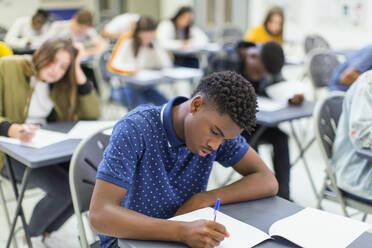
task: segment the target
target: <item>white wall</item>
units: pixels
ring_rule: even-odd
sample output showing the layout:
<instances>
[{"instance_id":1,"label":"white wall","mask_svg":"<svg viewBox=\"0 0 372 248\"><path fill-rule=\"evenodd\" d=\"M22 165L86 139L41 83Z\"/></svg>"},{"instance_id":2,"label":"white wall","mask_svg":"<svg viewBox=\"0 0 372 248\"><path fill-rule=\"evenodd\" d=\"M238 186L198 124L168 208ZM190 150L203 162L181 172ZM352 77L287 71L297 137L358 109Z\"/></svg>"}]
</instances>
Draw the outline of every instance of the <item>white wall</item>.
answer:
<instances>
[{"instance_id":1,"label":"white wall","mask_svg":"<svg viewBox=\"0 0 372 248\"><path fill-rule=\"evenodd\" d=\"M160 19L167 19L172 17L180 7L185 6L193 6L194 0L162 0L161 3L160 15Z\"/></svg>"},{"instance_id":2,"label":"white wall","mask_svg":"<svg viewBox=\"0 0 372 248\"><path fill-rule=\"evenodd\" d=\"M39 0L2 0L4 1L0 1L0 24L6 26L4 27L8 27L12 25L12 24L18 17L31 15L35 12L39 5Z\"/></svg>"}]
</instances>

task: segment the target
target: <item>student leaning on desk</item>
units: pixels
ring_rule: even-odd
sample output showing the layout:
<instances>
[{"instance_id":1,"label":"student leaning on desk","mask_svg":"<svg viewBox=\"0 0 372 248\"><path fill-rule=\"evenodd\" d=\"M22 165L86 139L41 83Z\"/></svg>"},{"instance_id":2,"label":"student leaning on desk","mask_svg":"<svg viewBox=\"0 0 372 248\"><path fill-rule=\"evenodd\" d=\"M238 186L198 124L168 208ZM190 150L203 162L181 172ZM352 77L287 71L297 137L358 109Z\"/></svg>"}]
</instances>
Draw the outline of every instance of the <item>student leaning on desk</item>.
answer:
<instances>
[{"instance_id":1,"label":"student leaning on desk","mask_svg":"<svg viewBox=\"0 0 372 248\"><path fill-rule=\"evenodd\" d=\"M237 73L226 71L212 74L202 80L190 98L180 97L174 98L162 106L141 105L122 118L115 126L110 141L98 170L97 179L90 206L90 222L96 232L100 233L100 243L102 248L117 247L117 238L123 238L149 240L165 240L182 242L192 247L214 247L230 235L223 225L213 221L213 215L210 220L200 220L192 222L182 222L165 220L170 217L215 204L217 198L221 198L221 205L271 196L277 193L278 185L275 177L258 155L239 134L244 130L253 131L255 124L256 104L256 96L250 83ZM205 191L214 160L226 167L232 167L244 177L236 182L218 189Z\"/></svg>"},{"instance_id":2,"label":"student leaning on desk","mask_svg":"<svg viewBox=\"0 0 372 248\"><path fill-rule=\"evenodd\" d=\"M49 39L31 56L11 56L0 59L0 135L17 138L26 142L32 139L35 130L39 127L31 124L39 124L48 121L71 121L79 119L95 119L99 117L99 100L90 82L86 78L80 67L80 55L81 47L74 47L70 40L62 39ZM44 236L46 243L51 241L49 234L55 231L73 214L73 210L68 181L68 164L40 168L32 170L29 179L29 184L40 188L46 192L45 197L38 202L32 214L29 226L31 237ZM16 179L20 181L24 172L25 166L15 160L11 160ZM0 169L2 175L8 176L8 168L4 166L4 155L1 153Z\"/></svg>"}]
</instances>

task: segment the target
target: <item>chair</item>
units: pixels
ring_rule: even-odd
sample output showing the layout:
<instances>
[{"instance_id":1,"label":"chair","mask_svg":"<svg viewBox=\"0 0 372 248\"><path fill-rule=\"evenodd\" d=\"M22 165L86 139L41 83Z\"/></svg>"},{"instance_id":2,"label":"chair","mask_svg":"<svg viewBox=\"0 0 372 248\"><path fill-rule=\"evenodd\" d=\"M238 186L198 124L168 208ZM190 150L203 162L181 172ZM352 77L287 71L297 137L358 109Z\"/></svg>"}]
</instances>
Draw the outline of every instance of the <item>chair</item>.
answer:
<instances>
[{"instance_id":1,"label":"chair","mask_svg":"<svg viewBox=\"0 0 372 248\"><path fill-rule=\"evenodd\" d=\"M327 88L330 82L332 76L335 69L339 64L336 54L329 50L319 48L313 50L308 54L307 67L307 74L309 75L312 85L314 89L314 96L317 96L317 90L323 88Z\"/></svg>"},{"instance_id":2,"label":"chair","mask_svg":"<svg viewBox=\"0 0 372 248\"><path fill-rule=\"evenodd\" d=\"M335 174L333 173L330 162L332 155L332 146L335 138L337 126L342 110L342 104L345 92L332 92L328 97L318 102L314 110L314 129L317 142L319 146L326 165L326 175L318 198L317 207L321 210L321 203L323 199L330 200L334 202L339 203L345 216L350 216L345 207L350 207L358 210L364 213L363 220L364 221L368 214L372 214L372 205L354 197L346 192L337 187Z\"/></svg>"},{"instance_id":3,"label":"chair","mask_svg":"<svg viewBox=\"0 0 372 248\"><path fill-rule=\"evenodd\" d=\"M311 35L309 35L305 37L304 46L305 54L307 54L314 49L322 48L325 49L330 49L330 45L322 36L315 34Z\"/></svg>"},{"instance_id":4,"label":"chair","mask_svg":"<svg viewBox=\"0 0 372 248\"><path fill-rule=\"evenodd\" d=\"M70 165L69 177L70 187L75 214L77 219L80 244L82 248L97 247L97 242L89 246L82 216L84 212L88 211L95 183L97 170L99 164L102 159L104 150L108 144L110 136L104 132L113 127L107 127L100 130L85 139L79 144L74 153L71 160Z\"/></svg>"},{"instance_id":5,"label":"chair","mask_svg":"<svg viewBox=\"0 0 372 248\"><path fill-rule=\"evenodd\" d=\"M218 40L221 45L226 46L224 45L234 44L242 39L243 35L242 31L237 27L228 25L230 26L228 26L222 27L217 34Z\"/></svg>"}]
</instances>

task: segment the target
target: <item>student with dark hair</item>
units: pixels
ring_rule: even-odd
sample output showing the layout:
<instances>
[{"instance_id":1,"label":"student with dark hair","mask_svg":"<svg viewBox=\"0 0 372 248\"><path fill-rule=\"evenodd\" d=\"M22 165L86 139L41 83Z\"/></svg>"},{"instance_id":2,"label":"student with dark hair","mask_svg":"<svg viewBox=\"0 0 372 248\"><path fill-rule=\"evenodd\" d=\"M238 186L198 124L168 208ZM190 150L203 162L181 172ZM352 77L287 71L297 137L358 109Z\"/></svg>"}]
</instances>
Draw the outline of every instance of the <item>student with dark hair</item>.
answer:
<instances>
[{"instance_id":1,"label":"student with dark hair","mask_svg":"<svg viewBox=\"0 0 372 248\"><path fill-rule=\"evenodd\" d=\"M268 42L264 44L257 44L249 42L238 42L235 47L228 52L224 52L220 55L217 54L215 58L210 61L207 73L229 69L238 72L246 78L253 86L257 95L268 97L265 88L271 84L272 77L279 74L284 64L284 54L280 45L275 42ZM277 127L271 128L267 128L256 143L254 148L257 148L258 144L263 143L268 143L273 145L273 162L275 174L279 183L279 190L278 195L289 200L289 186L290 164L288 141L288 136ZM255 133L243 132L243 136L249 142ZM291 101L297 101L297 99L291 99ZM256 130L260 127L257 125Z\"/></svg>"},{"instance_id":2,"label":"student with dark hair","mask_svg":"<svg viewBox=\"0 0 372 248\"><path fill-rule=\"evenodd\" d=\"M258 43L265 43L269 41L273 41L277 42L282 45L283 41L283 37L284 17L283 9L277 6L273 6L275 7L270 8L264 20L263 24L252 28L247 31L244 37L245 42L246 41Z\"/></svg>"},{"instance_id":3,"label":"student with dark hair","mask_svg":"<svg viewBox=\"0 0 372 248\"><path fill-rule=\"evenodd\" d=\"M255 128L256 96L250 83L237 73L226 71L212 74L202 80L190 98L177 97L162 106L141 106L132 111L121 119L114 128L109 145L104 153L104 157L98 169L97 179L90 206L90 221L96 232L100 234L101 248L117 247L117 238L153 240L165 240L182 242L191 247L217 247L221 241L228 236L228 230L221 224L211 221L201 220L190 222L169 221L165 219L201 208L213 205L219 196L222 204L244 201L275 195L277 191L277 183L274 176L257 154L239 134L245 129L250 132ZM232 167L244 177L236 182L207 192L207 184L214 160L226 167Z\"/></svg>"},{"instance_id":4,"label":"student with dark hair","mask_svg":"<svg viewBox=\"0 0 372 248\"><path fill-rule=\"evenodd\" d=\"M146 16L141 16L136 24L133 34L124 34L117 43L107 66L112 71L116 73L127 74L134 74L143 69L161 69L167 67L171 67L171 61L166 51L158 45L155 39L155 35L157 23L153 18ZM112 99L121 103L131 109L132 109L141 104L148 103L152 103L156 105L161 105L167 101L166 97L161 94L154 86L140 87L136 87L128 85L113 78L112 80L112 90L111 95Z\"/></svg>"},{"instance_id":5,"label":"student with dark hair","mask_svg":"<svg viewBox=\"0 0 372 248\"><path fill-rule=\"evenodd\" d=\"M22 132L26 130L37 130L40 124L57 121L73 121L81 119L97 119L99 115L99 101L94 89L80 68L81 48L75 47L70 40L52 39L47 41L31 56L10 56L0 59L0 135L19 139L24 142L31 141L36 132ZM63 244L55 244L50 236L52 232L57 231L73 213L73 209L68 180L68 163L34 169L30 173L28 184L43 190L46 194L36 205L32 213L29 225L29 234L37 239L33 239L34 247L44 247L45 243L49 247L68 247ZM17 181L21 181L25 168L23 164L11 158L11 163ZM2 175L9 176L8 167L4 167L4 155L0 153L0 171ZM42 238L44 244L40 244ZM36 242L41 246L36 246Z\"/></svg>"},{"instance_id":6,"label":"student with dark hair","mask_svg":"<svg viewBox=\"0 0 372 248\"><path fill-rule=\"evenodd\" d=\"M175 51L180 50L190 50L201 49L205 47L208 43L208 38L204 32L199 28L193 24L194 15L192 8L188 7L181 7L177 12L171 20L165 20L160 23L157 32L157 36L160 45L166 49ZM198 62L196 58L191 56L186 55L182 55L176 54L174 64L179 66L198 67Z\"/></svg>"},{"instance_id":7,"label":"student with dark hair","mask_svg":"<svg viewBox=\"0 0 372 248\"><path fill-rule=\"evenodd\" d=\"M18 49L33 48L35 49L39 47L45 39L45 36L49 28L49 24L48 20L49 16L48 12L42 9L38 9L35 14L31 17L27 16L28 17L21 17L16 20L7 33L4 39L5 43L6 43L13 48Z\"/></svg>"}]
</instances>

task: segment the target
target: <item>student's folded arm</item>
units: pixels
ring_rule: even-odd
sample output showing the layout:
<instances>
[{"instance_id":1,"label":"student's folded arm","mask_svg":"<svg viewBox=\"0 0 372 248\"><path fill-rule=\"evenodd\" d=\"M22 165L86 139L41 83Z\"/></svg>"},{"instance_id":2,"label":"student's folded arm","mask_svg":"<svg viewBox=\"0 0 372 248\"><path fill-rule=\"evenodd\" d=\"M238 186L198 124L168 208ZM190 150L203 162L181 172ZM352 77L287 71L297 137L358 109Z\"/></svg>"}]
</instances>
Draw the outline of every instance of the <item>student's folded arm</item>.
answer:
<instances>
[{"instance_id":1,"label":"student's folded arm","mask_svg":"<svg viewBox=\"0 0 372 248\"><path fill-rule=\"evenodd\" d=\"M189 45L192 48L198 49L202 49L206 47L208 44L209 40L207 36L199 27L195 26L194 25L191 29L191 37Z\"/></svg>"},{"instance_id":2,"label":"student's folded arm","mask_svg":"<svg viewBox=\"0 0 372 248\"><path fill-rule=\"evenodd\" d=\"M354 68L353 67L349 67L341 74L340 79L340 84L345 85L350 85L355 82L360 75L362 74Z\"/></svg>"},{"instance_id":3,"label":"student's folded arm","mask_svg":"<svg viewBox=\"0 0 372 248\"><path fill-rule=\"evenodd\" d=\"M177 50L181 49L183 45L183 41L175 39L175 29L173 25L170 21L164 21L159 24L157 31L157 41L158 39L160 45L166 49L169 50Z\"/></svg>"},{"instance_id":4,"label":"student's folded arm","mask_svg":"<svg viewBox=\"0 0 372 248\"><path fill-rule=\"evenodd\" d=\"M349 133L351 141L356 148L367 148L372 149L372 118L371 114L372 106L372 73L364 74L357 80L365 80L368 82L358 82L358 84L362 83L361 87L357 91L353 92L356 94L352 99L349 112L350 113L349 126L350 133Z\"/></svg>"},{"instance_id":5,"label":"student's folded arm","mask_svg":"<svg viewBox=\"0 0 372 248\"><path fill-rule=\"evenodd\" d=\"M233 168L236 171L243 176L241 179L229 185L207 192L205 193L211 196L211 202L210 206L212 206L217 197L221 198L221 204L225 204L250 200L258 199L271 196L276 195L278 191L278 184L274 175L255 151L250 147L243 157Z\"/></svg>"},{"instance_id":6,"label":"student's folded arm","mask_svg":"<svg viewBox=\"0 0 372 248\"><path fill-rule=\"evenodd\" d=\"M28 41L28 39L20 36L23 23L22 24L21 20L17 20L11 27L8 31L4 39L5 43L7 43L10 47L15 48L25 48Z\"/></svg>"}]
</instances>

